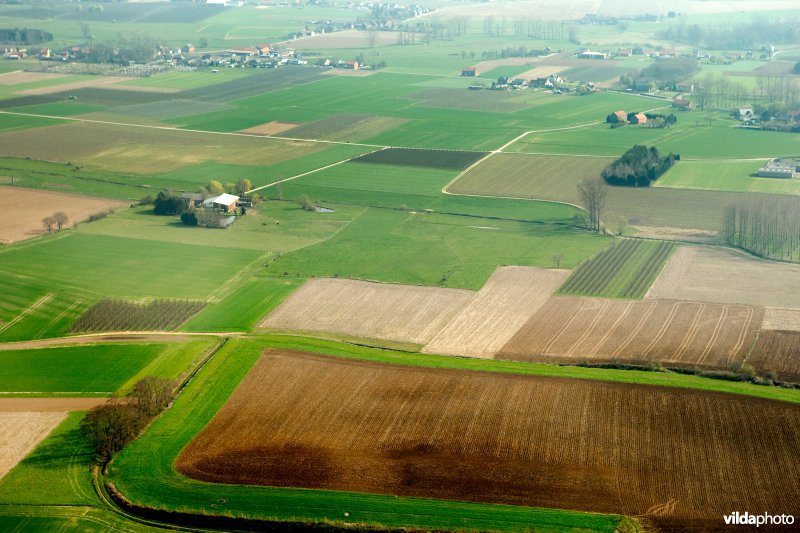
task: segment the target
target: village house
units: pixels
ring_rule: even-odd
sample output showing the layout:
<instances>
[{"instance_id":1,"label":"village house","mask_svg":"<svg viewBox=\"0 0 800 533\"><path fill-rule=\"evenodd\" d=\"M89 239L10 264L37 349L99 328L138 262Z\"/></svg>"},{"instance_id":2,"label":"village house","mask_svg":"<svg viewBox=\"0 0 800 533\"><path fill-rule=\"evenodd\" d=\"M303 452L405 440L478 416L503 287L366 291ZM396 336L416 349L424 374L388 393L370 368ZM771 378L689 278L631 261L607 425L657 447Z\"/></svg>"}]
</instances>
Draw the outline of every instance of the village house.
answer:
<instances>
[{"instance_id":1,"label":"village house","mask_svg":"<svg viewBox=\"0 0 800 533\"><path fill-rule=\"evenodd\" d=\"M743 108L738 108L734 110L735 117L741 120L748 120L753 118L754 112L752 107L745 107Z\"/></svg>"},{"instance_id":2,"label":"village house","mask_svg":"<svg viewBox=\"0 0 800 533\"><path fill-rule=\"evenodd\" d=\"M630 120L631 125L632 124L642 125L647 122L647 118L645 114L641 113L637 113L632 116Z\"/></svg>"}]
</instances>

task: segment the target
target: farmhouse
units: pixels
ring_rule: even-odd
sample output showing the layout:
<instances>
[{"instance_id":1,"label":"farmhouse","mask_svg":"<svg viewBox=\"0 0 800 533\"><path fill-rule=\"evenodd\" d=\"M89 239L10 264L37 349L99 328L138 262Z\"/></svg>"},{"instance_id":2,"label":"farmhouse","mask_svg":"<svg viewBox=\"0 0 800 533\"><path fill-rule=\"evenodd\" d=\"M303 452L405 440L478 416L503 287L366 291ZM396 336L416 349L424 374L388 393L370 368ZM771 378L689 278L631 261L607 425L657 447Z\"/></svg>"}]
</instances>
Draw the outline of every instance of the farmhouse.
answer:
<instances>
[{"instance_id":1,"label":"farmhouse","mask_svg":"<svg viewBox=\"0 0 800 533\"><path fill-rule=\"evenodd\" d=\"M226 212L230 212L234 211L240 198L241 197L225 193L224 194L214 197L206 199L203 203L203 207L217 209Z\"/></svg>"},{"instance_id":2,"label":"farmhouse","mask_svg":"<svg viewBox=\"0 0 800 533\"><path fill-rule=\"evenodd\" d=\"M630 122L633 124L643 125L647 122L647 118L645 114L643 113L638 113L634 115L631 118Z\"/></svg>"},{"instance_id":3,"label":"farmhouse","mask_svg":"<svg viewBox=\"0 0 800 533\"><path fill-rule=\"evenodd\" d=\"M608 59L609 55L607 52L603 52L586 50L577 55L578 58L585 59Z\"/></svg>"},{"instance_id":4,"label":"farmhouse","mask_svg":"<svg viewBox=\"0 0 800 533\"><path fill-rule=\"evenodd\" d=\"M800 177L800 166L797 161L779 158L774 158L769 161L759 170L757 175L760 177L765 177L789 179L796 177Z\"/></svg>"},{"instance_id":5,"label":"farmhouse","mask_svg":"<svg viewBox=\"0 0 800 533\"><path fill-rule=\"evenodd\" d=\"M623 124L627 122L627 114L624 110L620 110L613 113L613 114L616 118L618 123L623 123Z\"/></svg>"},{"instance_id":6,"label":"farmhouse","mask_svg":"<svg viewBox=\"0 0 800 533\"><path fill-rule=\"evenodd\" d=\"M734 111L735 117L741 120L746 120L754 117L754 112L752 107L746 107L744 108L738 108Z\"/></svg>"},{"instance_id":7,"label":"farmhouse","mask_svg":"<svg viewBox=\"0 0 800 533\"><path fill-rule=\"evenodd\" d=\"M476 67L472 66L473 67L465 67L462 69L461 76L466 77L474 77L478 75L478 72Z\"/></svg>"}]
</instances>

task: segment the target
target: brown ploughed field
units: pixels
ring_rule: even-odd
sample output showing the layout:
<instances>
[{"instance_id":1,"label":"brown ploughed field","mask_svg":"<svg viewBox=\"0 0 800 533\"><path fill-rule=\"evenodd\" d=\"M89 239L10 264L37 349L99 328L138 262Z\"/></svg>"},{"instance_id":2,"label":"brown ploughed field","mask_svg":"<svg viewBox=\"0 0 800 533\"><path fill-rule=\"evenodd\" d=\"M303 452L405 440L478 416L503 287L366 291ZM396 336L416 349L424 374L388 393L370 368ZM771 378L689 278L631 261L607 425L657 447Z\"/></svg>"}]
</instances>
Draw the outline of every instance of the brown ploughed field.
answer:
<instances>
[{"instance_id":1,"label":"brown ploughed field","mask_svg":"<svg viewBox=\"0 0 800 533\"><path fill-rule=\"evenodd\" d=\"M751 366L758 372L773 371L779 379L796 383L800 382L800 332L794 331L784 331L764 330L759 333L758 339L747 360L747 364Z\"/></svg>"},{"instance_id":2,"label":"brown ploughed field","mask_svg":"<svg viewBox=\"0 0 800 533\"><path fill-rule=\"evenodd\" d=\"M561 508L641 516L654 525L722 527L722 515L735 510L800 515L800 406L734 395L636 385L442 369L426 369L332 358L284 350L271 350L262 357L211 422L184 450L175 464L183 474L209 482L315 488Z\"/></svg>"},{"instance_id":3,"label":"brown ploughed field","mask_svg":"<svg viewBox=\"0 0 800 533\"><path fill-rule=\"evenodd\" d=\"M553 297L535 314L497 354L498 359L563 363L573 363L579 361L645 363L656 361L665 364L675 364L685 367L728 369L741 367L763 318L763 309L749 306L680 301L631 301L570 297Z\"/></svg>"}]
</instances>

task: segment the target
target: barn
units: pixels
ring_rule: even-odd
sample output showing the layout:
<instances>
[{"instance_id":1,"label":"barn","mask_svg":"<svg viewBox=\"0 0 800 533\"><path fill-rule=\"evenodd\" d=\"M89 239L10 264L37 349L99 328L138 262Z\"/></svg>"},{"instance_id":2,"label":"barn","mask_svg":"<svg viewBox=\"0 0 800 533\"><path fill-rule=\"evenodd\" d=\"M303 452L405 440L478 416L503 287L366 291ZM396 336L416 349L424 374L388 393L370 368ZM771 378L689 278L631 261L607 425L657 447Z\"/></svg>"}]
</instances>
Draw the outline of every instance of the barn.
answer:
<instances>
[{"instance_id":1,"label":"barn","mask_svg":"<svg viewBox=\"0 0 800 533\"><path fill-rule=\"evenodd\" d=\"M203 203L203 207L215 209L225 212L234 212L240 197L226 193L223 194L216 197L206 199Z\"/></svg>"}]
</instances>

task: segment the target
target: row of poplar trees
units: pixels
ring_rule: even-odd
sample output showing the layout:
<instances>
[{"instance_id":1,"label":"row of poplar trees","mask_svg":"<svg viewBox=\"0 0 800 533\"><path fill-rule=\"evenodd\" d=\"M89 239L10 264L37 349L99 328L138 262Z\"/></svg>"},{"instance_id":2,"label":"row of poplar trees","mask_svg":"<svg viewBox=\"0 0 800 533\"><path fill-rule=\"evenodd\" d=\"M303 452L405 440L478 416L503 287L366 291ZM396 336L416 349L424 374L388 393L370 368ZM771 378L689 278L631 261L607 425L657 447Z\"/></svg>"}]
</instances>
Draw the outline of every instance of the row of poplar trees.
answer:
<instances>
[{"instance_id":1,"label":"row of poplar trees","mask_svg":"<svg viewBox=\"0 0 800 533\"><path fill-rule=\"evenodd\" d=\"M800 260L800 199L772 197L768 199L747 199L731 205L726 208L724 215L722 235L726 243L744 249L761 256L789 260Z\"/></svg>"}]
</instances>

